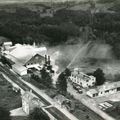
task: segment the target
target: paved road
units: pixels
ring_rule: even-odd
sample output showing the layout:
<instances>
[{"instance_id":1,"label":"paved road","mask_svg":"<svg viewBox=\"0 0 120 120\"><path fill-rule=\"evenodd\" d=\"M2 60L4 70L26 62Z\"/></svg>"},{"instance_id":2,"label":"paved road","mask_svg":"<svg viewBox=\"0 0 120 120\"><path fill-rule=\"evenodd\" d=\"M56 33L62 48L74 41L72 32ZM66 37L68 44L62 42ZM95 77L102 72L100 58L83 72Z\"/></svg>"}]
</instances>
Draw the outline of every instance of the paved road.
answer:
<instances>
[{"instance_id":1,"label":"paved road","mask_svg":"<svg viewBox=\"0 0 120 120\"><path fill-rule=\"evenodd\" d=\"M75 98L76 99L77 99L86 106L93 111L88 111L92 114L89 114L93 116L92 117L93 119L91 120L115 120L115 119L104 112L96 107L96 102L92 99L85 95L80 95L80 94L75 91L77 90L72 89L74 88L70 86L72 85L68 84L68 88L69 86L68 91L68 93L69 91L71 95L72 94ZM94 115L93 113L94 111Z\"/></svg>"}]
</instances>

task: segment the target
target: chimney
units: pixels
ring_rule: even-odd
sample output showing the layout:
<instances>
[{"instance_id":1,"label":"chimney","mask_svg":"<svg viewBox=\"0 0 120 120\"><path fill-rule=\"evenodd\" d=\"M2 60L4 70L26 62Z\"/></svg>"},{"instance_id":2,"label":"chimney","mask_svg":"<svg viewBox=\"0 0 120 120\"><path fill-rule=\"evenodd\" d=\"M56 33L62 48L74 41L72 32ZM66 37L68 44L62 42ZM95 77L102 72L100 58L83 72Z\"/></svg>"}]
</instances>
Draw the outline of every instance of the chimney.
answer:
<instances>
[{"instance_id":1,"label":"chimney","mask_svg":"<svg viewBox=\"0 0 120 120\"><path fill-rule=\"evenodd\" d=\"M47 64L47 55L45 55L45 64Z\"/></svg>"},{"instance_id":2,"label":"chimney","mask_svg":"<svg viewBox=\"0 0 120 120\"><path fill-rule=\"evenodd\" d=\"M48 56L48 65L50 65L50 56Z\"/></svg>"}]
</instances>

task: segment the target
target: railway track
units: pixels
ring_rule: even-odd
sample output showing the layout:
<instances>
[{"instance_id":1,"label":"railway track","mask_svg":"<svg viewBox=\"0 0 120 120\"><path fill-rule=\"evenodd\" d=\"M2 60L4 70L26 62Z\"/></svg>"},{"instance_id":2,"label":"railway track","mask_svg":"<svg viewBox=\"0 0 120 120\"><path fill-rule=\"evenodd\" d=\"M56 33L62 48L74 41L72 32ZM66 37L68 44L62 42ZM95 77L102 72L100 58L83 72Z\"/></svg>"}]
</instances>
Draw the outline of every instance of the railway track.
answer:
<instances>
[{"instance_id":1,"label":"railway track","mask_svg":"<svg viewBox=\"0 0 120 120\"><path fill-rule=\"evenodd\" d=\"M42 103L43 102L46 106L51 105L48 101L41 96L31 88L24 83L13 73L7 68L5 67L3 68L0 64L0 71L2 72L7 76L15 83L21 87L24 91L28 91L32 90L33 93L37 96L38 96Z\"/></svg>"}]
</instances>

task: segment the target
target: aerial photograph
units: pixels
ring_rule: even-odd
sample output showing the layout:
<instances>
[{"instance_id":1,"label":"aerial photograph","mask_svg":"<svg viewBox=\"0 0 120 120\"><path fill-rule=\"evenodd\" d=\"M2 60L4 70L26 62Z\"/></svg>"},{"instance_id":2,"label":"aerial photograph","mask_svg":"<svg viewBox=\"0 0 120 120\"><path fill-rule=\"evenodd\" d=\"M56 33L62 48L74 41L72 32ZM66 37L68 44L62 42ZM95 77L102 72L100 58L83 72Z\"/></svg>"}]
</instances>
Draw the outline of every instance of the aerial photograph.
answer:
<instances>
[{"instance_id":1,"label":"aerial photograph","mask_svg":"<svg viewBox=\"0 0 120 120\"><path fill-rule=\"evenodd\" d=\"M0 120L120 120L120 0L0 0Z\"/></svg>"}]
</instances>

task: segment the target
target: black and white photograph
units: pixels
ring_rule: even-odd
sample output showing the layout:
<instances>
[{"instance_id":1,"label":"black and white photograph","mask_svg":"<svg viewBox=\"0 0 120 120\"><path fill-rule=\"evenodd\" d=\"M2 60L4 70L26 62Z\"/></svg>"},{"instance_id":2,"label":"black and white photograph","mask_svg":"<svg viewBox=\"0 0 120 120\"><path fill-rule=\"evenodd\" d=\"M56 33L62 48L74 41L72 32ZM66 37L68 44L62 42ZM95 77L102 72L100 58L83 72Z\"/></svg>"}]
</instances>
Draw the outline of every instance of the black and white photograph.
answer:
<instances>
[{"instance_id":1,"label":"black and white photograph","mask_svg":"<svg viewBox=\"0 0 120 120\"><path fill-rule=\"evenodd\" d=\"M0 120L120 120L120 0L0 0Z\"/></svg>"}]
</instances>

